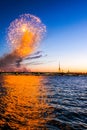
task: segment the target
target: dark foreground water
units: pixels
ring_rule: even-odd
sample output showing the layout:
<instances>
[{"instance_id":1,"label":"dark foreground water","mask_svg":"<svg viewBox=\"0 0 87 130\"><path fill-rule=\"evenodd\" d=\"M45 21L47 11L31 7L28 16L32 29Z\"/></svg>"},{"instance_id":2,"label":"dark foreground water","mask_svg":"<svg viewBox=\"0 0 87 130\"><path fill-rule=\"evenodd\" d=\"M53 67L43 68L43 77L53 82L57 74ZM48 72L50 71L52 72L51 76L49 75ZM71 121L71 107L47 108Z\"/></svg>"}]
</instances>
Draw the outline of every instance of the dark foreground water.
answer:
<instances>
[{"instance_id":1,"label":"dark foreground water","mask_svg":"<svg viewBox=\"0 0 87 130\"><path fill-rule=\"evenodd\" d=\"M87 76L33 76L17 75L19 76L11 75L3 75L5 76L0 76L0 130L87 130Z\"/></svg>"}]
</instances>

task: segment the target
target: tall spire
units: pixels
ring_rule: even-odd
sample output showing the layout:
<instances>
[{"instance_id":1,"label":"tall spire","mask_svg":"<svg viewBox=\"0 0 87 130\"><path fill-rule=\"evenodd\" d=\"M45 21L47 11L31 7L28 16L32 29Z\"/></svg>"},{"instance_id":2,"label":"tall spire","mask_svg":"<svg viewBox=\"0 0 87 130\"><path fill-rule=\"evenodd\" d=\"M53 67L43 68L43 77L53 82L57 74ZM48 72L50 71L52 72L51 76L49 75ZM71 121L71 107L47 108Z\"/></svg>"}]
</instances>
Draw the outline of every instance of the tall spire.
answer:
<instances>
[{"instance_id":1,"label":"tall spire","mask_svg":"<svg viewBox=\"0 0 87 130\"><path fill-rule=\"evenodd\" d=\"M59 64L58 72L62 71L61 70L60 65L60 61Z\"/></svg>"}]
</instances>

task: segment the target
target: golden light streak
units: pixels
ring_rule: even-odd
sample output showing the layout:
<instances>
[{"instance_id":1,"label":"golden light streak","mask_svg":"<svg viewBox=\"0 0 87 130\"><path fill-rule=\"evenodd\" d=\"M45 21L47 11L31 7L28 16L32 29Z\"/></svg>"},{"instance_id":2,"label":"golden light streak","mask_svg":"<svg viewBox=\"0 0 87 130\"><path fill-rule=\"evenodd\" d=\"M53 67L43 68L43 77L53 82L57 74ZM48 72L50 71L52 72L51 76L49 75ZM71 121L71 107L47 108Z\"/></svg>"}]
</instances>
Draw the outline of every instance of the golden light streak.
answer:
<instances>
[{"instance_id":1,"label":"golden light streak","mask_svg":"<svg viewBox=\"0 0 87 130\"><path fill-rule=\"evenodd\" d=\"M34 40L33 42L34 37L32 33L27 31L26 31L23 36L22 39L21 43L19 47L16 51L17 54L21 56L24 56L32 52L34 49L33 44L34 46Z\"/></svg>"}]
</instances>

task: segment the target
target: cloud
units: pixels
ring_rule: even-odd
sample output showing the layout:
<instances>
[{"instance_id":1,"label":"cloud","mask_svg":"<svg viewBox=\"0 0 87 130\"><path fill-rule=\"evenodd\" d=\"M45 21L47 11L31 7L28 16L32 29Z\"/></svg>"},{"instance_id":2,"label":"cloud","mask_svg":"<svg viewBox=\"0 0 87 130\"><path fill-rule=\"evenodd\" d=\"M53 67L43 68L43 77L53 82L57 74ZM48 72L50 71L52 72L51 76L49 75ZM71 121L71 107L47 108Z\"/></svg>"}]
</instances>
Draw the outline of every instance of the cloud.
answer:
<instances>
[{"instance_id":1,"label":"cloud","mask_svg":"<svg viewBox=\"0 0 87 130\"><path fill-rule=\"evenodd\" d=\"M26 60L37 59L43 57L43 55L35 55L37 56L31 56L24 59Z\"/></svg>"}]
</instances>

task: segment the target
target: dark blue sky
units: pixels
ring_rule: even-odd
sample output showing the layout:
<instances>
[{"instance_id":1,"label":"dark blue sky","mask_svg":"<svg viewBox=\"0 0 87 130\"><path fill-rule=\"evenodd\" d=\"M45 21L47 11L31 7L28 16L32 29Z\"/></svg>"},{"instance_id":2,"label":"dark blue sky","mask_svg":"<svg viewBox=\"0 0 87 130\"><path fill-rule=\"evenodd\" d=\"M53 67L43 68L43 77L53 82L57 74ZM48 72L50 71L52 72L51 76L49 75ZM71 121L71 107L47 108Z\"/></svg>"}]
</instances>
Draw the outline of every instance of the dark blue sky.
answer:
<instances>
[{"instance_id":1,"label":"dark blue sky","mask_svg":"<svg viewBox=\"0 0 87 130\"><path fill-rule=\"evenodd\" d=\"M86 42L87 41L86 38L87 20L87 0L0 0L0 42L1 46L0 51L0 55L1 55L6 51L8 51L6 46L5 37L6 33L5 35L6 30L11 22L20 15L25 13L29 13L38 16L47 27L47 38L44 42L44 46L43 44L41 48L42 49L50 56L50 59L54 59L54 60L58 57L60 57L60 60L62 60L62 64L64 64L66 60L68 65L65 65L70 67L70 65L68 63L71 62L70 60L72 56L72 55L77 53L78 55L76 62L79 57L83 43L82 41L84 40L84 48L83 50L87 47ZM76 49L77 47L78 51L74 49L75 47ZM75 62L76 61L73 61L73 65ZM69 54L71 57L68 57ZM73 48L73 51L70 50L72 50Z\"/></svg>"},{"instance_id":2,"label":"dark blue sky","mask_svg":"<svg viewBox=\"0 0 87 130\"><path fill-rule=\"evenodd\" d=\"M67 24L71 24L79 21L83 19L87 19L87 0L0 0L0 24L1 28L5 28L9 26L9 23L21 14L26 13L34 14L35 15L41 18L44 23L50 28L58 27L63 26Z\"/></svg>"}]
</instances>

